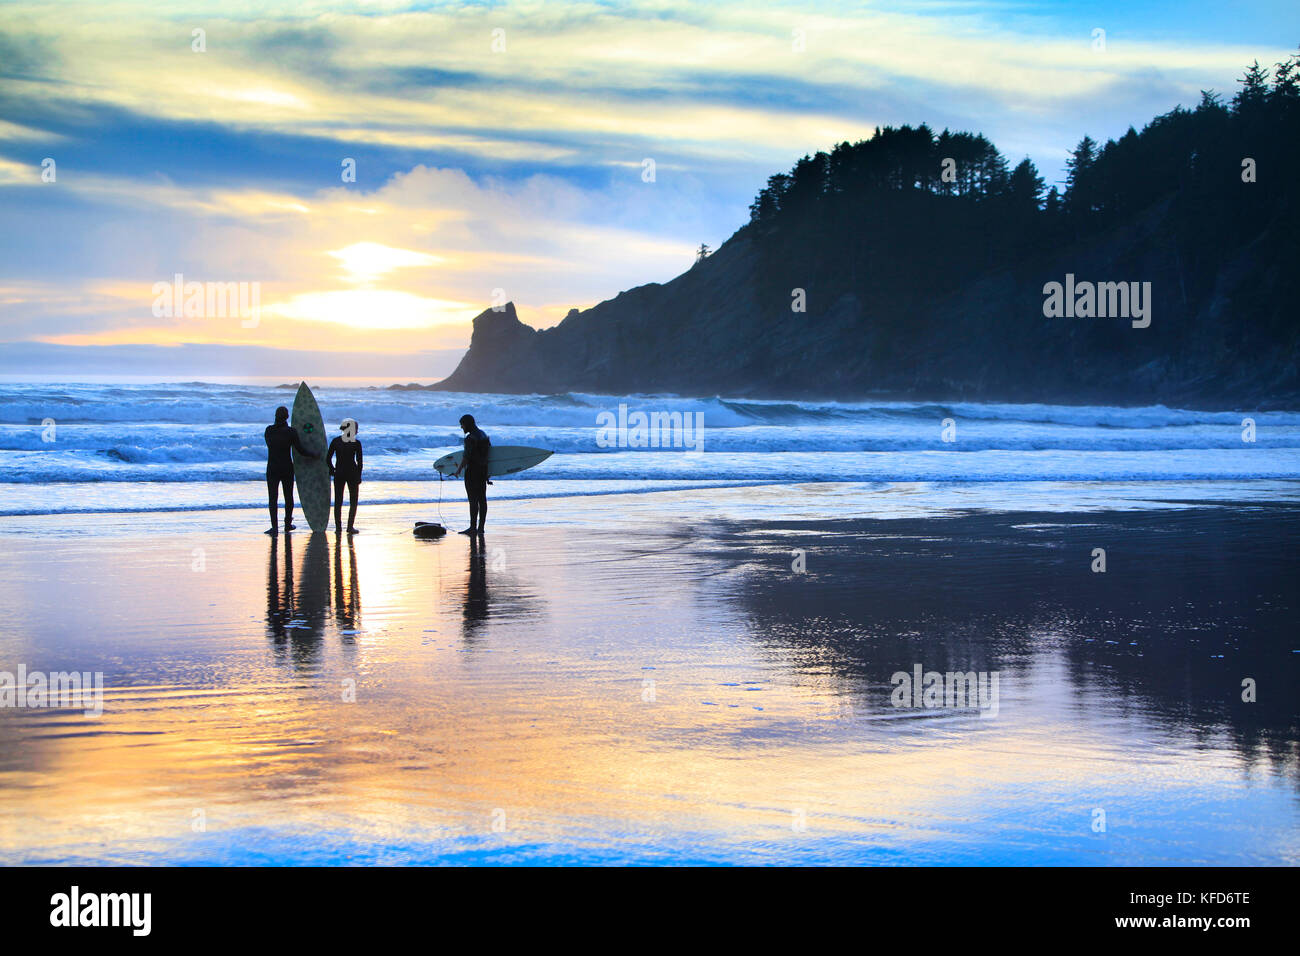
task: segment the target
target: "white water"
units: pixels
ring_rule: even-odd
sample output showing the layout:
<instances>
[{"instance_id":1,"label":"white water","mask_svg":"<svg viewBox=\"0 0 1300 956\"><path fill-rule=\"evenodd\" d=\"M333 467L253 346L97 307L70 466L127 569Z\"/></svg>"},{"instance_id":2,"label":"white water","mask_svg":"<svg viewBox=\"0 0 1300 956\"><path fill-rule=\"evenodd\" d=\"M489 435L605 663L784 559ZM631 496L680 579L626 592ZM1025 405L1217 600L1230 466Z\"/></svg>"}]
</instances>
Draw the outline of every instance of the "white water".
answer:
<instances>
[{"instance_id":1,"label":"white water","mask_svg":"<svg viewBox=\"0 0 1300 956\"><path fill-rule=\"evenodd\" d=\"M436 458L460 444L459 415L471 411L497 444L539 445L557 453L542 466L496 484L498 497L536 497L731 484L836 481L876 482L1211 481L1300 478L1300 412L961 403L944 404L907 402L805 403L666 396L476 395L382 388L316 388L328 426L347 416L359 419L366 461L367 502L429 501L441 492L431 465ZM0 514L244 507L263 503L265 448L261 435L276 405L291 404L293 388L189 383L157 385L0 385ZM637 448L634 433L621 445L601 428L601 413L618 416L620 403L629 413L666 413L703 426L701 433L671 432L656 436L665 447ZM1243 441L1243 419L1255 421L1255 442ZM944 441L945 420L951 420L953 441Z\"/></svg>"}]
</instances>

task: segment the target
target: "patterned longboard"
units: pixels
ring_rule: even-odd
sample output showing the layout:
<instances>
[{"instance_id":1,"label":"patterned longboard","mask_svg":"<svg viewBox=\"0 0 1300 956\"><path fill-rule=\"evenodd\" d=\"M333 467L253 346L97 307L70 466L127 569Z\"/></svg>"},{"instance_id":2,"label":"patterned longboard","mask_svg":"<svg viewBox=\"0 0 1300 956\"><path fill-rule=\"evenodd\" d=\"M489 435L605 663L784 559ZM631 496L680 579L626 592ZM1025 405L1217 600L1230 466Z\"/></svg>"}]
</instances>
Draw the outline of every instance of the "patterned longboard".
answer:
<instances>
[{"instance_id":1,"label":"patterned longboard","mask_svg":"<svg viewBox=\"0 0 1300 956\"><path fill-rule=\"evenodd\" d=\"M327 464L324 459L327 444L323 420L317 403L309 387L303 381L298 389L292 408L292 425L297 431L304 447L319 455L318 459L305 458L294 449L293 456L297 494L303 511L312 532L324 531L328 523L330 504L330 484Z\"/></svg>"}]
</instances>

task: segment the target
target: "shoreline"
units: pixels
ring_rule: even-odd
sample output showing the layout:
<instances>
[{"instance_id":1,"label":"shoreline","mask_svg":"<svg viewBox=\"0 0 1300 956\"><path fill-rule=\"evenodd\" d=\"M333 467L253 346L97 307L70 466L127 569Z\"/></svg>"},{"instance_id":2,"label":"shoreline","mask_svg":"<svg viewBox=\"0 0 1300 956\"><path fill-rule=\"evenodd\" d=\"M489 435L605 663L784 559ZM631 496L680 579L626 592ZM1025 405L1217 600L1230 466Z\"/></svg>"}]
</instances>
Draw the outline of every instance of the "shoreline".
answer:
<instances>
[{"instance_id":1,"label":"shoreline","mask_svg":"<svg viewBox=\"0 0 1300 956\"><path fill-rule=\"evenodd\" d=\"M645 482L583 481L583 485L607 485L602 490L538 492L542 486L564 482L518 482L514 493L488 495L495 529L546 525L544 508L562 516L567 525L587 520L594 525L627 519L652 520L689 526L692 514L753 515L757 517L820 516L830 519L944 516L959 513L1007 513L1024 510L1069 513L1300 504L1300 479L1124 481L996 481L874 482L799 481L783 483L759 479L748 482L674 483L668 488L644 488ZM30 512L8 512L0 524L0 536L55 536L130 532L145 529L148 533L239 532L266 523L266 504L232 503L228 505L196 504L190 507ZM405 520L430 520L440 505L436 497L384 501L367 499L363 485L358 524L373 522L389 531L397 531ZM440 509L453 523L465 514L464 490L460 482L447 482ZM199 483L174 483L141 490L149 492ZM302 522L301 507L295 508L300 534L311 534ZM510 481L501 481L494 489L511 488Z\"/></svg>"}]
</instances>

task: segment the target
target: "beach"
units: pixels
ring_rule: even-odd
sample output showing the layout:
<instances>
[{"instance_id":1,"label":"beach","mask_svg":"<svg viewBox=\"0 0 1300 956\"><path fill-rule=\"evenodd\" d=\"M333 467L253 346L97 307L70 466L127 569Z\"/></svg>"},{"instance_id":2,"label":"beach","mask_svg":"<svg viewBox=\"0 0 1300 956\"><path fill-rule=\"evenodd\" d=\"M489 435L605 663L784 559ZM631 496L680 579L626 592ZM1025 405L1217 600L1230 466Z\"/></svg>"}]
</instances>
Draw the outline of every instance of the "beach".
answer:
<instances>
[{"instance_id":1,"label":"beach","mask_svg":"<svg viewBox=\"0 0 1300 956\"><path fill-rule=\"evenodd\" d=\"M0 670L102 672L103 714L67 707L0 708L0 862L139 864L525 863L1291 865L1300 861L1296 692L1300 670L1296 591L1300 482L1216 482L811 482L493 500L482 544L453 532L465 524L463 494L441 504L450 535L426 542L410 535L414 520L440 520L435 503L362 504L355 539L301 530L269 539L264 507L10 515L0 529ZM975 674L997 701L899 701L897 674Z\"/></svg>"}]
</instances>

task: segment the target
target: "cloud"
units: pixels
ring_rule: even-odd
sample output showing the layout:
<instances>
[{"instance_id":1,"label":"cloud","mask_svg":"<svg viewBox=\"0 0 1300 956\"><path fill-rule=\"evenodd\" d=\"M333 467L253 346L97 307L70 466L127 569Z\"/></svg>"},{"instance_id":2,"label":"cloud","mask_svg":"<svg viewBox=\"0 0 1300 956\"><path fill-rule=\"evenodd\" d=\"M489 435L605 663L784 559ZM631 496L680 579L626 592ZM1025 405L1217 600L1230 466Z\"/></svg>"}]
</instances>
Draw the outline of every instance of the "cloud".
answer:
<instances>
[{"instance_id":1,"label":"cloud","mask_svg":"<svg viewBox=\"0 0 1300 956\"><path fill-rule=\"evenodd\" d=\"M651 276L665 280L690 265L694 241L659 238L619 223L642 223L655 215L656 186L635 179L622 188L596 194L541 174L519 181L471 178L464 171L418 167L368 191L338 185L296 198L255 190L197 189L95 176L45 188L60 190L61 207L43 206L43 221L60 232L86 217L111 224L94 235L83 235L74 271L82 274L69 296L69 283L54 277L11 285L0 309L6 328L43 341L76 344L177 341L292 346L311 333L318 348L356 349L383 340L390 348L449 348L468 343L469 319L496 301L515 300L524 318L548 326L574 307L587 307ZM255 330L223 315L159 317L152 312L154 282L171 282L177 273L187 282L257 284L262 318ZM47 257L63 269L68 252L52 242L45 248L32 223L33 267Z\"/></svg>"},{"instance_id":2,"label":"cloud","mask_svg":"<svg viewBox=\"0 0 1300 956\"><path fill-rule=\"evenodd\" d=\"M81 10L77 28L56 19L38 44L61 63L61 88L24 90L21 80L6 85L41 100L55 98L178 122L218 122L226 128L401 148L457 150L485 161L561 163L596 153L596 165L651 147L698 160L784 158L792 141L807 149L862 135L881 119L873 98L918 86L935 107L948 98L977 97L994 110L1085 108L1118 85L1151 73L1191 97L1209 76L1229 79L1260 50L1217 42L1172 45L1129 38L1097 53L1088 34L1047 36L1019 31L994 17L944 9L942 15L833 4L754 9L742 4L567 5L559 12L533 5L380 10L304 5L265 22L251 18L237 5L216 16L201 7L171 6L166 17L139 16L139 9L112 3ZM207 31L207 52L192 52L189 31L197 24ZM504 28L505 50L493 53L490 31ZM803 32L803 50L794 49L795 30ZM551 143L549 156L529 153Z\"/></svg>"},{"instance_id":3,"label":"cloud","mask_svg":"<svg viewBox=\"0 0 1300 956\"><path fill-rule=\"evenodd\" d=\"M877 124L909 122L984 131L1013 161L1030 154L1050 181L1060 179L1066 150L1086 132L1102 140L1213 87L1226 90L1246 63L1286 56L1296 10L1265 4L1267 16L1196 6L1205 24L1197 33L1181 18L1177 43L1163 39L1169 24L1121 3L1095 7L1108 30L1105 50L1093 47L1090 23L1057 6L817 2L769 7L737 2L426 4L396 2L278 3L272 16L261 2L147 4L105 0L55 6L13 2L0 7L0 265L0 338L72 342L200 342L290 347L310 333L320 348L455 348L468 342L468 318L501 296L514 300L524 320L547 324L628 288L684 271L700 241L717 247L745 218L747 204L764 180L807 152L868 136ZM253 331L216 319L162 321L148 310L150 285L178 273L199 281L259 282L266 319ZM58 160L58 183L40 183L39 163L47 155ZM339 178L344 160L356 163L356 183ZM192 50L193 30L205 30L206 52ZM642 161L655 160L656 179L642 181Z\"/></svg>"}]
</instances>

